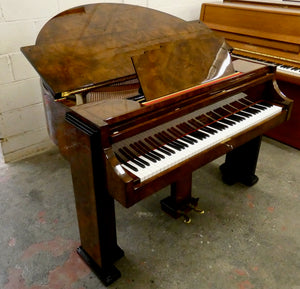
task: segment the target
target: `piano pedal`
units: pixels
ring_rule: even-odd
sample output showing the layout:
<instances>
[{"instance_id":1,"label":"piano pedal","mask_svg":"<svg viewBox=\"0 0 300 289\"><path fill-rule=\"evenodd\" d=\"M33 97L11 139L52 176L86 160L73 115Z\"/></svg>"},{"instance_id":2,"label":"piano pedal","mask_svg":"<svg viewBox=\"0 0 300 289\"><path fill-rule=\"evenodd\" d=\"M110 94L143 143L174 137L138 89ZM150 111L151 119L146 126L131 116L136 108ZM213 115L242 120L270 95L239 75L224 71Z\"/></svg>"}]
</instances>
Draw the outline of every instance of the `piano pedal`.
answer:
<instances>
[{"instance_id":1,"label":"piano pedal","mask_svg":"<svg viewBox=\"0 0 300 289\"><path fill-rule=\"evenodd\" d=\"M162 210L166 212L167 214L176 219L180 217L184 218L183 222L188 224L191 223L192 219L186 214L192 210L200 214L204 214L204 210L200 209L198 206L198 202L199 198L191 198L189 202L184 202L186 203L180 204L176 203L173 198L170 196L160 201Z\"/></svg>"},{"instance_id":2,"label":"piano pedal","mask_svg":"<svg viewBox=\"0 0 300 289\"><path fill-rule=\"evenodd\" d=\"M183 222L187 224L191 223L192 220L191 217L188 216L185 211L177 210L176 213L181 217L183 217Z\"/></svg>"},{"instance_id":3,"label":"piano pedal","mask_svg":"<svg viewBox=\"0 0 300 289\"><path fill-rule=\"evenodd\" d=\"M199 198L191 198L191 202L188 204L189 208L190 208L194 211L199 214L204 214L205 212L204 210L199 207L198 206L198 202Z\"/></svg>"},{"instance_id":4,"label":"piano pedal","mask_svg":"<svg viewBox=\"0 0 300 289\"><path fill-rule=\"evenodd\" d=\"M192 221L190 217L186 215L183 215L184 219L183 222L187 224L191 223L191 221Z\"/></svg>"},{"instance_id":5,"label":"piano pedal","mask_svg":"<svg viewBox=\"0 0 300 289\"><path fill-rule=\"evenodd\" d=\"M204 214L205 212L205 211L197 206L190 205L190 208L194 211L199 214Z\"/></svg>"}]
</instances>

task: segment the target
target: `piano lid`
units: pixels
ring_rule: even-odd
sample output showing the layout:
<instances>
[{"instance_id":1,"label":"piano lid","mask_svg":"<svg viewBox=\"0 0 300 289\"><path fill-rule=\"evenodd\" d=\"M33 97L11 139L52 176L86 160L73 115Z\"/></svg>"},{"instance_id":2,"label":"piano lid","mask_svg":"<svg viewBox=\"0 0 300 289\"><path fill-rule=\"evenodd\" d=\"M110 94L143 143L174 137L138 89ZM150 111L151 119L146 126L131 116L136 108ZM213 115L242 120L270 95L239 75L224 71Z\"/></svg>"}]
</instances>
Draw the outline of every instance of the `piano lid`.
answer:
<instances>
[{"instance_id":1,"label":"piano lid","mask_svg":"<svg viewBox=\"0 0 300 289\"><path fill-rule=\"evenodd\" d=\"M171 46L166 46L166 50L175 47L177 42L186 39L194 39L198 37L209 39L211 37L210 43L214 41L219 45L220 39L215 36L211 30L201 23L190 23L165 13L142 7L132 5L100 3L81 6L62 12L47 22L39 34L35 45L21 48L22 52L37 71L47 86L57 98L98 85L106 85L114 82L137 77L131 58L146 51L157 49L168 42ZM205 64L205 60L201 59L201 64ZM185 71L185 66L180 68Z\"/></svg>"},{"instance_id":2,"label":"piano lid","mask_svg":"<svg viewBox=\"0 0 300 289\"><path fill-rule=\"evenodd\" d=\"M170 42L158 49L147 51L143 54L134 56L133 61L138 77L146 99L148 101L196 86L228 75L232 75L235 71L232 63L227 44L220 38L210 35L197 33L194 38Z\"/></svg>"}]
</instances>

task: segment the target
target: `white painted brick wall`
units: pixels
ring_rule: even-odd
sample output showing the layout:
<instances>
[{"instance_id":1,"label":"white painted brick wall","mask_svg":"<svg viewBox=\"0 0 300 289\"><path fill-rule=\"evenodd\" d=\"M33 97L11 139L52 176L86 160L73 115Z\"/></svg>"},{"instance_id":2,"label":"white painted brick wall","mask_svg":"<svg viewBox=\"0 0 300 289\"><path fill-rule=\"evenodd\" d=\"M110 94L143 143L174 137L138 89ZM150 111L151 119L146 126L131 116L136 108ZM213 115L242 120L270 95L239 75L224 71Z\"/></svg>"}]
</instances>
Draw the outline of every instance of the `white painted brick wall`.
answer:
<instances>
[{"instance_id":1,"label":"white painted brick wall","mask_svg":"<svg viewBox=\"0 0 300 289\"><path fill-rule=\"evenodd\" d=\"M26 20L30 20L42 18L48 18L49 16L53 16L57 14L58 8L58 0L28 0L24 1L16 0L1 0L1 5L4 19L9 22L11 21Z\"/></svg>"},{"instance_id":2,"label":"white painted brick wall","mask_svg":"<svg viewBox=\"0 0 300 289\"><path fill-rule=\"evenodd\" d=\"M8 55L3 55L5 56L0 56L0 85L3 84L8 83L13 81L13 75L12 70L11 63L10 59ZM1 110L1 106L0 108Z\"/></svg>"},{"instance_id":3,"label":"white painted brick wall","mask_svg":"<svg viewBox=\"0 0 300 289\"><path fill-rule=\"evenodd\" d=\"M41 96L40 81L38 77L34 78L30 78L30 79L13 82L0 86L0 114L2 114L10 111L14 111L32 105L36 104L41 103Z\"/></svg>"},{"instance_id":4,"label":"white painted brick wall","mask_svg":"<svg viewBox=\"0 0 300 289\"><path fill-rule=\"evenodd\" d=\"M192 20L199 19L201 6L201 1L193 0L184 0L186 1L178 0L163 0L165 1L157 0L148 0L148 7L151 8L156 9L181 18L188 21L188 20Z\"/></svg>"},{"instance_id":5,"label":"white painted brick wall","mask_svg":"<svg viewBox=\"0 0 300 289\"><path fill-rule=\"evenodd\" d=\"M37 36L43 25L53 16L62 11L75 6L97 2L89 0L28 0L24 1L16 0L0 0L0 115L0 137L3 156L5 161L10 161L17 160L44 150L50 147L51 145L47 132L39 81L39 77L20 51L20 47L34 44ZM106 0L98 2L112 2L138 5L152 8L166 12L187 20L199 19L201 1L195 0Z\"/></svg>"}]
</instances>

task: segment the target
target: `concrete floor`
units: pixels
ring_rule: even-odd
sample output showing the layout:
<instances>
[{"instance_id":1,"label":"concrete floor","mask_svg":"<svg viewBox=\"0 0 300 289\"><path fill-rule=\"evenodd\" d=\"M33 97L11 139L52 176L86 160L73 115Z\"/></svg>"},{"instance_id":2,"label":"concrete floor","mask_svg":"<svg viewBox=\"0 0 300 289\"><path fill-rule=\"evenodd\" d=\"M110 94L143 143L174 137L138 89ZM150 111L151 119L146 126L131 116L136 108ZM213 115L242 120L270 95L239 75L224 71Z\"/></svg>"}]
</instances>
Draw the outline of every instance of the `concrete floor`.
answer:
<instances>
[{"instance_id":1,"label":"concrete floor","mask_svg":"<svg viewBox=\"0 0 300 289\"><path fill-rule=\"evenodd\" d=\"M223 157L194 172L193 177L193 195L200 198L201 207L206 211L204 215L191 214L192 223L187 225L180 219L174 220L160 210L159 200L170 194L168 187L129 209L116 204L118 239L119 245L125 252L125 257L116 262L116 266L122 273L122 277L109 287L116 289L138 288L191 289L205 288L222 289L300 289L300 191L299 186L300 164L300 151L265 138L262 145L257 171L260 181L254 186L249 188L239 184L228 186L222 183L218 167L223 161ZM56 148L48 152L20 162L0 165L0 180L1 184L0 203L0 248L1 252L0 265L0 289L60 289L105 288L97 278L77 255L75 251L80 242L79 238L69 165L59 154Z\"/></svg>"}]
</instances>

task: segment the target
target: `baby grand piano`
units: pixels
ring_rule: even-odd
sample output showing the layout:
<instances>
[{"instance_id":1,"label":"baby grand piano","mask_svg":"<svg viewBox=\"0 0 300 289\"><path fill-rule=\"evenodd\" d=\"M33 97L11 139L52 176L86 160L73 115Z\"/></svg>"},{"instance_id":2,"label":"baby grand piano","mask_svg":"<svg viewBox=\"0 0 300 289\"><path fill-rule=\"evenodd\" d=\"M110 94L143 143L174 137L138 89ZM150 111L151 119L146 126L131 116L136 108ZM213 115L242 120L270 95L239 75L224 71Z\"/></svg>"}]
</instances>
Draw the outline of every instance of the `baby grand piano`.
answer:
<instances>
[{"instance_id":1,"label":"baby grand piano","mask_svg":"<svg viewBox=\"0 0 300 289\"><path fill-rule=\"evenodd\" d=\"M162 209L175 218L182 216L189 222L188 211L197 208L197 199L191 196L192 172L207 163L225 154L226 158L221 168L224 182L230 184L241 182L249 186L255 184L258 179L255 173L262 133L287 120L291 111L292 102L281 93L274 79L275 67L238 59L232 61L229 48L223 38L218 37L202 23L190 23L160 12L136 6L120 4L91 4L70 9L51 19L40 32L35 45L21 48L23 53L41 76L44 103L50 136L58 146L63 156L69 161L71 168L81 242L78 252L105 284L109 285L121 275L113 263L125 254L117 243L115 220L114 198L128 208L166 186L171 185L171 195L160 202Z\"/></svg>"}]
</instances>

